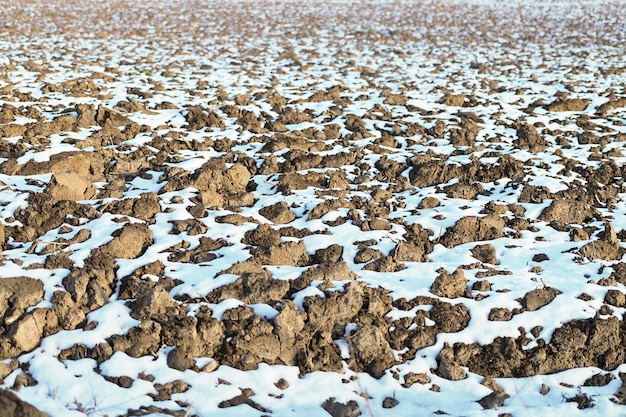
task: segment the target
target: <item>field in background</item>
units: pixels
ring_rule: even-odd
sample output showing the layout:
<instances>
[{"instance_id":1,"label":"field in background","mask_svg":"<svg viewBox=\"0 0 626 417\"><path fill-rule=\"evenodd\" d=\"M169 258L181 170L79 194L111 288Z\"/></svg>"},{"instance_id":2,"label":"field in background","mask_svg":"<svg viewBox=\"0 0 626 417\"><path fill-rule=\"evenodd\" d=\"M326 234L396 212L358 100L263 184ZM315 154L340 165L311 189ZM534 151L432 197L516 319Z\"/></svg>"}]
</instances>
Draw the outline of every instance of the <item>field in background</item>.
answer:
<instances>
[{"instance_id":1,"label":"field in background","mask_svg":"<svg viewBox=\"0 0 626 417\"><path fill-rule=\"evenodd\" d=\"M369 1L217 1L134 2L73 0L60 2L0 2L0 330L0 400L12 407L24 400L51 416L226 415L395 416L622 415L626 396L626 263L622 262L626 232L623 143L626 139L626 27L623 2Z\"/></svg>"}]
</instances>

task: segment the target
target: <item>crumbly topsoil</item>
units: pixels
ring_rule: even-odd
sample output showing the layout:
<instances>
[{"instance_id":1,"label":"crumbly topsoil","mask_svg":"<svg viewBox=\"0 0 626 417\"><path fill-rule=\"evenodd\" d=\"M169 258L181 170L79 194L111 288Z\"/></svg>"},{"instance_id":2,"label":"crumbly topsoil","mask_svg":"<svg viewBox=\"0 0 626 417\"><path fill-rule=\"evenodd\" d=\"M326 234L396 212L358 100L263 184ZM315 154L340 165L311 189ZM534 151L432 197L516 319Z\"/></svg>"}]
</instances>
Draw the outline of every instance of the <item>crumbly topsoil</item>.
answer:
<instances>
[{"instance_id":1,"label":"crumbly topsoil","mask_svg":"<svg viewBox=\"0 0 626 417\"><path fill-rule=\"evenodd\" d=\"M400 381L399 369L435 346L434 368L402 375L402 390L416 383L438 389L431 376L457 382L474 373L487 379L528 377L590 366L610 373L626 362L626 264L623 260L626 223L614 213L623 214L625 165L621 149L626 98L623 84L612 85L624 70L614 66L569 70L538 65L525 46L544 44L540 29L524 42L464 3L405 5L369 3L359 12L337 3L337 12L279 2L270 6L278 13L259 14L261 6L237 2L206 5L184 0L182 10L171 10L173 26L161 25L163 9L133 21L143 6L111 1L85 8L71 0L63 13L45 2L33 4L34 14L47 17L50 27L23 16L0 30L19 49L0 65L0 190L2 201L0 231L3 268L11 274L0 279L0 381L21 379L13 388L38 384L22 357L38 348L46 337L70 330L88 332L100 325L88 316L113 303L123 303L136 323L127 332L110 334L95 344L76 343L57 352L58 361L93 359L97 370L120 351L132 358L156 357L166 348L168 367L181 371L209 372L222 365L246 371L264 364L296 366L302 376L314 371L364 372L377 379L390 374ZM565 50L597 46L581 23L574 29L561 27ZM40 415L9 391L0 391L0 415ZM399 16L395 6L407 8L401 18L417 25L424 14L432 16L438 33L417 32L380 16ZM155 404L190 388L185 381L153 384ZM504 35L515 58L480 58L496 46L489 33ZM244 388L241 395L219 403L219 409L246 405L269 414ZM329 399L321 405L332 416L357 415L355 405ZM479 401L484 408L501 407L510 396L493 384L491 394ZM186 416L184 404L178 408L128 409L127 416L163 413ZM562 321L541 316L557 314L557 302L573 303L585 313L565 315ZM121 13L115 27L99 20L104 6ZM613 30L602 42L615 49L624 44L623 34ZM550 264L558 261L581 289L576 291ZM370 30L334 33L366 18ZM106 377L108 381L128 389L134 381L127 376ZM469 343L467 333L479 330L495 337ZM61 43L34 44L60 29ZM409 74L425 65L432 79L417 79ZM284 42L283 35L316 41L315 45ZM208 18L186 12L208 8L218 17ZM472 15L483 31L463 31ZM89 33L83 46L70 40L75 33ZM22 4L0 12L0 17L24 11ZM477 60L470 61L460 52L478 48ZM342 46L345 39L359 51L370 51L362 56ZM398 401L388 396L382 407L396 407ZM620 404L626 396L621 388L613 398ZM234 300L238 303L218 314L219 307ZM513 32L532 25L513 23ZM509 329L502 322L527 324ZM549 26L535 15L532 22ZM410 57L423 53L423 63Z\"/></svg>"}]
</instances>

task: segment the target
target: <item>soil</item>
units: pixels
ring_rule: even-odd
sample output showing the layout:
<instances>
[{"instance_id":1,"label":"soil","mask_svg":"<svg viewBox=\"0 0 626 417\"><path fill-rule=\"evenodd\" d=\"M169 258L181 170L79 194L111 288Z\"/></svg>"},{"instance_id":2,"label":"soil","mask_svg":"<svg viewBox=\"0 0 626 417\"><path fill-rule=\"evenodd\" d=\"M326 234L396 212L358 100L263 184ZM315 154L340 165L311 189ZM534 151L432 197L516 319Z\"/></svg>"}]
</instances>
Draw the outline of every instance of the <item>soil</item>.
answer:
<instances>
[{"instance_id":1,"label":"soil","mask_svg":"<svg viewBox=\"0 0 626 417\"><path fill-rule=\"evenodd\" d=\"M261 364L296 366L302 377L311 372L361 372L379 380L414 359L427 347L437 346L435 369L403 374L402 387L426 385L436 391L430 377L463 382L473 373L486 378L523 378L590 366L602 372L586 381L586 386L607 386L626 359L626 273L623 213L624 163L622 154L624 93L601 84L583 85L570 73L562 74L567 95L529 76L537 91L505 86L526 65L498 58L488 64L473 61L461 67L479 81L462 83L444 66L466 60L449 48L428 71L449 83L419 87L408 76L397 78L406 54L386 44L414 45L416 35L405 30L360 33L374 60L390 61L388 69L337 48L337 38L327 44L346 65L326 81L317 70L328 63L313 50L285 45L272 35L262 42L278 56L253 58L262 50L239 41L237 54L201 43L195 35L184 45L192 26L177 22L170 33L159 23L157 30L171 45L162 50L152 43L126 59L108 62L109 48L96 58L84 51L51 51L74 56L73 66L95 70L87 77L71 73L57 60L12 58L0 66L0 192L2 265L20 273L0 278L0 382L14 374L28 378L23 356L39 348L46 337L65 331L91 332L96 325L88 315L120 301L137 324L123 333L109 334L92 347L78 342L56 354L61 362L92 358L99 367L120 351L132 358L155 357L167 347L166 366L179 371L210 372L198 365L200 357L244 371L257 369ZM119 35L134 45L147 34L125 15L115 28L97 20L98 11L71 6L69 14L35 3L66 37L90 28L96 40ZM211 9L227 22L218 39L236 35L257 40L259 23L229 5ZM305 35L333 25L306 13L299 15L289 3L278 2L279 13L262 17L262 26L274 27L294 18ZM491 329L526 316L533 329L519 328L519 335L498 335L487 343L468 343L467 330L476 319ZM564 301L585 303L586 319L568 316L546 333L538 312L555 313L554 304ZM0 392L0 417L44 415L4 388ZM219 409L246 405L266 414L272 412L253 399L251 388L240 388L242 393L219 403ZM358 404L329 398L320 406L334 417L360 416ZM190 389L188 382L154 383L153 399L158 403ZM479 403L485 410L501 407L511 397L494 383ZM565 261L576 282L598 298L572 291L550 264ZM409 16L428 12L441 24L444 38L457 38L435 5L421 5ZM472 317L472 307L487 298L505 300L482 317ZM422 292L407 300L399 288L412 279ZM229 76L221 83L209 76L214 58ZM30 36L49 37L48 28L24 21ZM458 38L460 43L491 42L477 31ZM127 415L177 412L157 407L128 411ZM132 378L121 376L106 379L122 388L131 388ZM231 299L241 303L218 314L212 310ZM8 38L20 39L21 28L6 24ZM468 10L448 4L451 14L463 19ZM626 381L614 397L619 404L626 402ZM154 49L175 57L157 64ZM396 398L381 399L384 409L398 406ZM360 23L364 12L354 11L346 20ZM201 65L183 52L189 46L198 60L207 54ZM259 314L259 304L277 313L270 317ZM570 399L585 408L589 400L583 395ZM431 33L420 40L436 46ZM544 66L536 69L546 77L553 75ZM506 33L518 53L525 51ZM503 113L515 103L514 117ZM275 386L289 391L286 379ZM192 280L206 272L204 283ZM57 281L40 278L50 272ZM352 73L360 82L343 79ZM110 1L118 10L123 2Z\"/></svg>"},{"instance_id":2,"label":"soil","mask_svg":"<svg viewBox=\"0 0 626 417\"><path fill-rule=\"evenodd\" d=\"M13 393L7 390L0 390L0 416L3 417L46 417L46 414L38 410L33 406L19 399L19 397Z\"/></svg>"}]
</instances>

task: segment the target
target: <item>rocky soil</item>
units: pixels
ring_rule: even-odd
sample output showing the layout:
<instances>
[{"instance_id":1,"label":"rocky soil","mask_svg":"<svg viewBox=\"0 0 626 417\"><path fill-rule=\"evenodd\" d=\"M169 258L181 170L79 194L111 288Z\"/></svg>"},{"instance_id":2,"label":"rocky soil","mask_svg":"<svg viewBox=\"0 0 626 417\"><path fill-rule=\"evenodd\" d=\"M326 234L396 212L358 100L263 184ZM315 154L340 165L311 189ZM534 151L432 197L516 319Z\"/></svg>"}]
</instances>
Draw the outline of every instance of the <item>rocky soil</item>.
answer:
<instances>
[{"instance_id":1,"label":"rocky soil","mask_svg":"<svg viewBox=\"0 0 626 417\"><path fill-rule=\"evenodd\" d=\"M528 415L524 397L562 413L594 409L619 415L626 400L626 263L625 176L626 106L624 5L619 2L586 3L575 10L559 3L391 2L218 2L181 1L175 9L160 1L144 5L112 0L91 3L71 2L3 2L0 48L0 245L0 415L205 415L243 410L251 415L288 415L287 410L337 416L409 414L418 406L429 413L466 415L494 409L494 415ZM281 404L303 395L293 387L319 375L336 375L348 394L324 398L308 408ZM268 391L241 385L259 369L276 377ZM66 372L66 384L103 384L113 397L59 387ZM199 381L211 381L213 405L192 399L206 397ZM465 405L435 399L473 391ZM416 394L436 398L430 403L411 403ZM513 389L519 381L533 381L521 393Z\"/></svg>"}]
</instances>

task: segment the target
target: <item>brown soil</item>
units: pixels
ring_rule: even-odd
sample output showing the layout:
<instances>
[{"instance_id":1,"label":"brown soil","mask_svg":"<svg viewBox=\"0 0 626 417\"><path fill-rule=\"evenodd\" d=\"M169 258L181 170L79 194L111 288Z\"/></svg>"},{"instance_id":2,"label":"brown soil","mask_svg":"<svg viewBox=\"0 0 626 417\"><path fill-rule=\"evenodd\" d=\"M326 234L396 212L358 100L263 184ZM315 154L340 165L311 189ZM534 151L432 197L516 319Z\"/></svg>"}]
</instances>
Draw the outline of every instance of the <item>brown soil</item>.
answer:
<instances>
[{"instance_id":1,"label":"brown soil","mask_svg":"<svg viewBox=\"0 0 626 417\"><path fill-rule=\"evenodd\" d=\"M0 417L46 417L46 414L38 410L33 406L19 399L19 397L13 393L7 390L0 390Z\"/></svg>"},{"instance_id":2,"label":"brown soil","mask_svg":"<svg viewBox=\"0 0 626 417\"><path fill-rule=\"evenodd\" d=\"M99 3L87 8L73 0L64 9L36 3L49 26L36 17L14 26L15 9L0 9L8 41L91 32L105 50L96 57L69 49L58 52L78 68L93 68L93 58L104 70L58 80L68 69L53 60L22 58L40 52L25 50L0 68L0 167L2 192L16 192L17 208L0 221L1 260L24 270L63 271L62 283L50 290L45 281L17 274L0 280L0 381L26 365L17 359L37 348L44 338L64 330L91 330L87 315L113 301L125 303L138 324L123 334L112 334L91 348L78 343L56 355L62 361L90 358L100 365L120 351L134 358L153 356L168 346L167 365L179 371L199 371L196 358L213 358L213 363L251 371L261 364L298 366L300 373L353 370L381 378L419 355L422 348L442 344L432 373L405 373L403 387L431 384L430 375L459 382L476 372L493 392L477 401L485 410L501 407L509 397L491 378L532 376L592 365L607 372L586 381L590 387L609 383L615 369L626 362L626 328L622 317L626 302L625 230L619 229L626 170L618 144L626 140L617 128L626 100L618 87L594 92L603 102L573 96L586 88L569 73L554 75L571 94L546 92L535 76L528 76L538 91L509 90L508 81L531 61L508 27L462 6L417 5L400 17L388 4L351 9L335 21L281 1L262 19L247 3L208 5L189 0L189 9L214 12L211 22L177 11L170 29L150 12L140 26L134 22L144 6L111 0L114 10L126 10L117 26L102 18L108 10ZM533 328L534 345L523 327L518 337L497 337L492 343L442 343L439 335L462 332L473 319L495 326L545 311L572 294L545 284L543 270L556 260L549 250L528 248L527 269L519 280L533 279L512 305L493 307L486 318L471 317L469 305L512 290L503 286L508 252L529 235L538 243L559 233L569 246L560 253L580 265L596 263L602 278L581 274L580 283L602 289L595 317L563 321L548 340L538 339L541 329ZM263 35L258 26L288 29L297 22L298 38L334 31L334 27L363 27L389 13L408 23L422 22L422 15L433 16L441 33L420 34L385 20L394 30L373 29L345 35L386 65L367 67L359 55L330 40L344 82L320 76L321 52L284 44L285 35ZM395 286L416 263L429 263L443 250L454 251L471 264L436 269L421 296L408 300L363 277L383 277ZM491 33L500 33L519 55L520 63L496 56L494 62L458 64L476 78L445 69L466 60L449 47L438 50L439 39L455 39L466 50L490 42ZM416 107L421 90L406 76L403 46L430 45L438 63L427 70L447 84L427 86L432 108ZM233 275L229 283L194 295L178 292L182 280L173 278L179 264L200 268L219 266L206 281ZM42 415L8 391L0 390L0 417ZM146 44L146 51L112 62L106 40L113 37ZM86 224L108 218L116 231L87 250L84 262L75 263L73 255L99 237ZM155 385L154 401L168 401L191 388L183 380ZM241 387L241 393L219 404L220 409L247 405L262 413L272 412L253 400L253 390ZM360 415L358 405L329 399L321 405L333 417ZM237 86L208 82L212 67L205 62L214 62L241 79ZM130 274L120 266L141 258L165 239L158 230L174 241ZM29 153L48 149L57 140L73 150L23 162ZM499 93L516 93L519 112L514 119L505 114ZM156 59L157 43L147 41L146 25L154 28L172 60ZM572 29L562 28L565 45L597 43L599 50L615 41L564 36ZM243 303L216 318L208 305L230 299ZM590 77L614 80L618 69L598 68ZM270 319L255 313L255 304L265 304L278 312ZM129 410L127 415L180 412L155 407L149 410ZM547 43L540 30L525 35L524 42ZM123 388L132 387L132 378L120 376L107 379ZM323 295L308 296L298 305L299 292L313 286ZM349 227L360 236L336 236L334 226ZM560 188L553 190L536 180L558 177ZM225 261L229 249L245 255L232 265ZM489 30L471 31L464 26L475 19ZM19 70L38 80L24 89ZM412 316L391 320L391 311L407 313L418 307ZM626 403L626 379L614 398ZM218 52L201 39L225 42ZM184 52L208 59L201 64L182 56ZM155 115L159 127L136 122ZM387 396L382 407L393 409L399 402ZM276 270L292 271L292 278L278 279ZM237 42L237 53L229 52L230 39L249 39ZM549 114L551 123L537 122L536 114ZM177 209L182 214L174 220L161 220ZM150 191L140 188L145 181L159 185ZM586 396L572 400L585 407ZM0 207L8 213L12 200ZM126 85L131 76L139 86Z\"/></svg>"}]
</instances>

